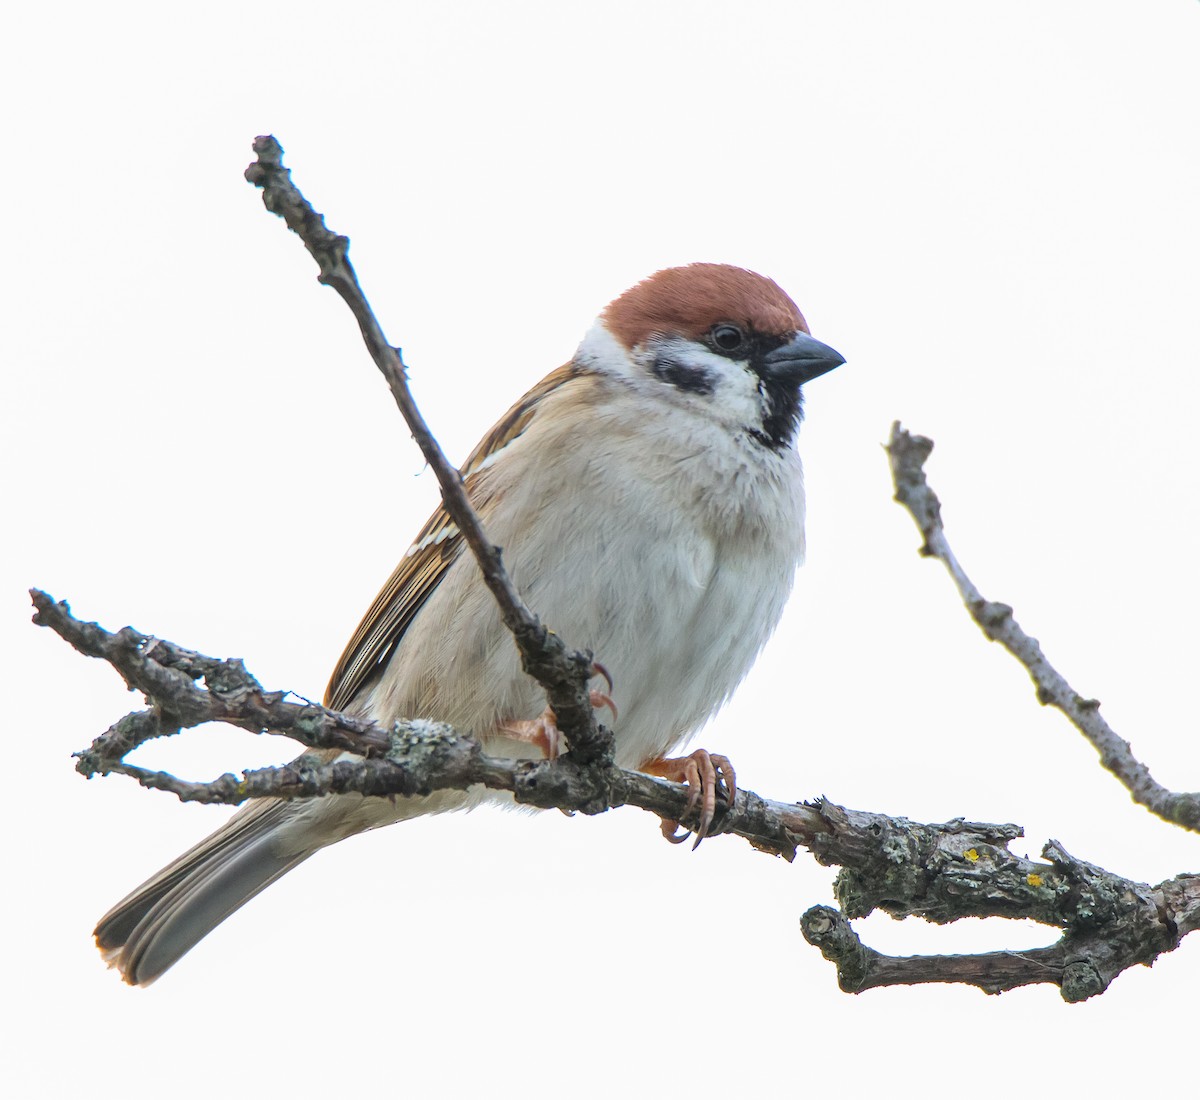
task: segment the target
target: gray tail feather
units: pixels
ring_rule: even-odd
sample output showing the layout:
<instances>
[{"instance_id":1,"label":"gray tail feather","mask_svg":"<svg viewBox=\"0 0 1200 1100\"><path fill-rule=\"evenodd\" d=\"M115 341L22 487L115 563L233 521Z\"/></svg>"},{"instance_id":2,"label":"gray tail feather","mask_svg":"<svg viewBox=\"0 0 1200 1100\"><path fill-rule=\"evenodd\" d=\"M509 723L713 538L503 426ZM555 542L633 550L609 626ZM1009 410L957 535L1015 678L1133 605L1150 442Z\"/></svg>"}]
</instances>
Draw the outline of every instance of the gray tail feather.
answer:
<instances>
[{"instance_id":1,"label":"gray tail feather","mask_svg":"<svg viewBox=\"0 0 1200 1100\"><path fill-rule=\"evenodd\" d=\"M281 850L274 834L286 813L286 803L267 803L254 806L235 816L222 828L179 857L110 910L95 927L96 943L111 966L118 968L127 983L144 986L156 979L227 917L316 850Z\"/></svg>"}]
</instances>

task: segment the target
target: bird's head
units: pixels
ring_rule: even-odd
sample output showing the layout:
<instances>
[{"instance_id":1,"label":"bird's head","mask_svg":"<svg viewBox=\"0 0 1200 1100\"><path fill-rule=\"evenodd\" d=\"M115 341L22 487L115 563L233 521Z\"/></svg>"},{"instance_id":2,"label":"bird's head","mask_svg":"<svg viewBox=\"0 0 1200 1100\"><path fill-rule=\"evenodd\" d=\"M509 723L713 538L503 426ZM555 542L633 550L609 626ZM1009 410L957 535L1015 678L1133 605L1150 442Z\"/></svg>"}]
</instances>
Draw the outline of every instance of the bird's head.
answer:
<instances>
[{"instance_id":1,"label":"bird's head","mask_svg":"<svg viewBox=\"0 0 1200 1100\"><path fill-rule=\"evenodd\" d=\"M791 446L802 414L801 385L845 362L840 354L811 336L801 311L774 281L739 267L699 263L658 271L619 296L605 309L581 346L577 358L602 372L615 374L644 390L660 386L659 394L740 431L760 445L777 451Z\"/></svg>"}]
</instances>

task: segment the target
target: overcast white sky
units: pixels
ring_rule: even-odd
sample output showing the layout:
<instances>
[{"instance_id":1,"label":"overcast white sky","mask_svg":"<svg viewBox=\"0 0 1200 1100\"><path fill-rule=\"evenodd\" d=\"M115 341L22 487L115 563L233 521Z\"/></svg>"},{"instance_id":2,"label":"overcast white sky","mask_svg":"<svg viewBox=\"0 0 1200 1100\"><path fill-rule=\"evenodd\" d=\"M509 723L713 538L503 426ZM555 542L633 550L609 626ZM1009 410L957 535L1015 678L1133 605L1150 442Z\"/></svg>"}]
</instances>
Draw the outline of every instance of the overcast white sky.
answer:
<instances>
[{"instance_id":1,"label":"overcast white sky","mask_svg":"<svg viewBox=\"0 0 1200 1100\"><path fill-rule=\"evenodd\" d=\"M111 674L29 625L24 589L35 583L113 628L127 622L213 654L242 656L265 684L317 697L349 633L436 496L338 297L317 285L312 261L241 178L255 133L275 132L301 187L342 233L434 428L457 459L518 393L563 360L607 300L655 268L698 260L736 262L777 278L848 365L812 386L800 444L808 472L810 558L774 644L702 742L733 757L744 785L778 799L816 796L915 818L1021 821L1032 854L1052 835L1079 856L1151 883L1199 865L1198 842L1137 810L1064 720L1037 707L1024 672L977 633L891 495L881 444L894 418L938 441L931 468L956 550L987 596L1002 600L1169 786L1200 788L1195 706L1200 529L1195 446L1200 235L1200 6L1191 1L611 3L44 4L8 14L0 82L6 117L2 437L6 527L1 613L11 775L4 801L7 1096L331 1095L351 1087L416 1095L635 1096L694 1088L750 1093L1045 1095L1190 1075L1200 942L1119 979L1103 998L1071 1008L1046 986L991 998L958 986L841 995L832 970L798 935L798 915L829 898L832 873L802 854L791 867L725 839L690 852L661 842L655 820L630 809L592 820L489 812L412 823L338 845L270 888L149 991L126 989L95 955L89 931L108 905L220 821L220 812L73 773L70 755L135 703ZM869 943L897 953L1037 945L1053 932L1001 923L941 929L874 916L861 924ZM231 733L164 746L146 758L201 776L291 756L291 748Z\"/></svg>"}]
</instances>

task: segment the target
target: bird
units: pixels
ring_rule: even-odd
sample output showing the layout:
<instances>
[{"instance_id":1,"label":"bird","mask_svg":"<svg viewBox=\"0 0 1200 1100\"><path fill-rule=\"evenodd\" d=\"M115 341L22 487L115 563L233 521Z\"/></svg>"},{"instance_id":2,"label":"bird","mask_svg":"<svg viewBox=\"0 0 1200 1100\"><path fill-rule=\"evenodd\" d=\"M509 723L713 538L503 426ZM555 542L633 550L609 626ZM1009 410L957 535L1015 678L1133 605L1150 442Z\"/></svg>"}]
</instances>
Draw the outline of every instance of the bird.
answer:
<instances>
[{"instance_id":1,"label":"bird","mask_svg":"<svg viewBox=\"0 0 1200 1100\"><path fill-rule=\"evenodd\" d=\"M796 438L803 414L803 386L846 360L812 336L800 310L775 281L728 264L696 263L657 271L614 299L588 329L572 358L523 395L484 436L460 469L469 498L522 596L543 622L576 648L592 651L608 681L591 702L613 710L614 763L688 784L702 837L712 819L717 793L731 801L737 780L728 758L702 750L673 757L729 698L778 624L805 551L805 494ZM527 758L554 756L560 745L543 690L521 670L519 654L464 540L443 506L436 508L356 628L333 672L325 697L326 706L390 725L400 718L434 718L477 737L490 754ZM387 799L345 794L310 800L256 800L127 896L102 917L93 934L104 957L132 985L149 985L245 902L320 849L360 832L414 817L465 808L504 796L475 789ZM663 833L677 841L676 822L664 822Z\"/></svg>"}]
</instances>

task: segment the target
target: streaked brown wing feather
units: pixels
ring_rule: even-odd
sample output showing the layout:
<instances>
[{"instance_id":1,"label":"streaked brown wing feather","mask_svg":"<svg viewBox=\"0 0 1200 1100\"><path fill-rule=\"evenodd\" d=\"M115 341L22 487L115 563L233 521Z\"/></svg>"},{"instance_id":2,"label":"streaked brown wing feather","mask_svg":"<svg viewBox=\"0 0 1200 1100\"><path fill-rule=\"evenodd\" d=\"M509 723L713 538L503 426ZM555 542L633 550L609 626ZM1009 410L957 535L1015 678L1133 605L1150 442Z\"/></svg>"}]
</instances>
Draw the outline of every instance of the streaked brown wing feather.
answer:
<instances>
[{"instance_id":1,"label":"streaked brown wing feather","mask_svg":"<svg viewBox=\"0 0 1200 1100\"><path fill-rule=\"evenodd\" d=\"M440 505L422 530L414 547L400 562L373 602L351 638L336 667L326 690L325 705L341 711L348 708L364 684L390 655L395 646L462 549L462 538L457 534L444 534L456 530ZM439 533L445 535L441 541L435 541Z\"/></svg>"},{"instance_id":2,"label":"streaked brown wing feather","mask_svg":"<svg viewBox=\"0 0 1200 1100\"><path fill-rule=\"evenodd\" d=\"M388 659L426 601L466 546L442 504L438 506L369 608L336 665L325 695L325 705L336 710L347 709L366 683ZM486 478L479 476L486 462L526 430L536 414L538 404L545 395L586 372L570 362L547 376L513 405L476 446L461 469L469 499L478 511L486 506Z\"/></svg>"}]
</instances>

